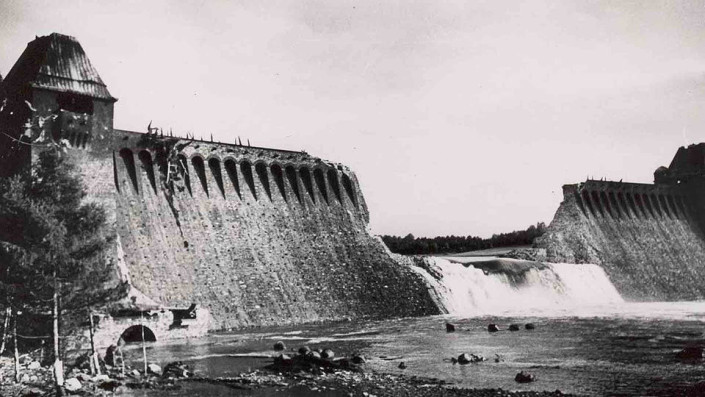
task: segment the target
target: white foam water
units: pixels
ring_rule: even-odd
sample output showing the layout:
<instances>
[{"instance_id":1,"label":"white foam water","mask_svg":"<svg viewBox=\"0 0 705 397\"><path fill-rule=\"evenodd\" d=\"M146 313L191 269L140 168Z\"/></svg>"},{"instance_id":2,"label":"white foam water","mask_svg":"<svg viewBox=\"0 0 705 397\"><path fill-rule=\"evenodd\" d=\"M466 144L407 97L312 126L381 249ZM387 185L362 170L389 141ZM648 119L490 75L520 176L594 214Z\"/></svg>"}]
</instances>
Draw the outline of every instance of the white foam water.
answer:
<instances>
[{"instance_id":1,"label":"white foam water","mask_svg":"<svg viewBox=\"0 0 705 397\"><path fill-rule=\"evenodd\" d=\"M524 273L520 281L512 280L507 274L497 273L486 274L483 270L439 258L428 258L432 269L442 276L440 280L432 276L423 269L415 268L435 290L440 304L452 315L467 316L500 315L512 316L563 315L574 310L608 306L623 303L622 298L601 267L591 264L547 264L544 269L531 268Z\"/></svg>"}]
</instances>

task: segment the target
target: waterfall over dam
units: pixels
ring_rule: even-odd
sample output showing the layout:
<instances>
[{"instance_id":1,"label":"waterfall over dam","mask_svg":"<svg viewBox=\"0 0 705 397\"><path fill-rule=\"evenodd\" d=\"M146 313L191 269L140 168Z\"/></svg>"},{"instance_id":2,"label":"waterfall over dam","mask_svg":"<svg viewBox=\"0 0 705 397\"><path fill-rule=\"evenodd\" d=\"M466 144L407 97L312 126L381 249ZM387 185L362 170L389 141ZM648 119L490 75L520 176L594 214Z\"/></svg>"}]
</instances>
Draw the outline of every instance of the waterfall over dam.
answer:
<instances>
[{"instance_id":1,"label":"waterfall over dam","mask_svg":"<svg viewBox=\"0 0 705 397\"><path fill-rule=\"evenodd\" d=\"M488 259L468 264L457 263L441 258L425 258L424 269L415 268L433 288L437 296L438 304L444 308L448 314L462 316L505 315L532 315L559 310L563 311L572 307L583 307L614 304L624 301L601 267L593 264L549 264L508 259Z\"/></svg>"}]
</instances>

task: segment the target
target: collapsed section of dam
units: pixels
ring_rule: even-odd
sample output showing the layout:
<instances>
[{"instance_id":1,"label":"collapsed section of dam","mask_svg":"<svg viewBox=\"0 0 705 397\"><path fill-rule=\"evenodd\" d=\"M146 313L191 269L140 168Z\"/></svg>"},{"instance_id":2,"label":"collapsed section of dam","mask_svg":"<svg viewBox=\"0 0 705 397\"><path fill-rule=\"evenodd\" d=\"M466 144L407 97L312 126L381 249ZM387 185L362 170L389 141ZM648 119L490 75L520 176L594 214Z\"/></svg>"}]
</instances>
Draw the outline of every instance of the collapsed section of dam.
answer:
<instances>
[{"instance_id":1,"label":"collapsed section of dam","mask_svg":"<svg viewBox=\"0 0 705 397\"><path fill-rule=\"evenodd\" d=\"M144 329L157 340L201 334L208 330L220 330L250 326L297 323L367 317L376 318L439 314L423 279L417 273L393 260L383 243L368 232L369 215L357 177L348 167L299 152L175 137L151 128L145 133L113 129L113 107L117 99L112 96L75 38L55 33L32 40L0 86L8 110L0 120L9 134L0 136L0 175L7 176L27 169L43 146L30 143L45 136L66 145L66 154L79 168L90 200L100 203L106 210L114 243L105 258L115 267L115 284L125 288L127 297L100 319L96 336L98 347L134 338Z\"/></svg>"},{"instance_id":2,"label":"collapsed section of dam","mask_svg":"<svg viewBox=\"0 0 705 397\"><path fill-rule=\"evenodd\" d=\"M641 184L592 180L562 187L564 199L546 233L534 245L545 249L550 262L594 263L601 265L622 295L630 300L692 300L705 298L705 237L704 233L705 155L705 143L679 148L669 167L661 167L655 171L655 184Z\"/></svg>"}]
</instances>

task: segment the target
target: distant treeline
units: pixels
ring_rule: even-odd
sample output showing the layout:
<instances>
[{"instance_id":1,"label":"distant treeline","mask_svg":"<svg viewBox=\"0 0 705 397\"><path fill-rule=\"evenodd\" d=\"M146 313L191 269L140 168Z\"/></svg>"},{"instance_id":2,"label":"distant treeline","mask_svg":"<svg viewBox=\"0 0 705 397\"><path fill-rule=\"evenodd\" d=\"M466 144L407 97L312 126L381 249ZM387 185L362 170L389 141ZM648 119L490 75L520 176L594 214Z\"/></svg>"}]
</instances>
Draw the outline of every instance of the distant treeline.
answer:
<instances>
[{"instance_id":1,"label":"distant treeline","mask_svg":"<svg viewBox=\"0 0 705 397\"><path fill-rule=\"evenodd\" d=\"M525 230L514 231L507 233L496 234L489 238L485 239L474 236L442 236L431 238L417 238L411 234L403 237L384 235L380 237L392 252L402 254L439 254L456 253L493 248L497 248L521 245L530 245L538 237L544 234L546 230L546 226L544 222L540 222L535 225L532 225Z\"/></svg>"}]
</instances>

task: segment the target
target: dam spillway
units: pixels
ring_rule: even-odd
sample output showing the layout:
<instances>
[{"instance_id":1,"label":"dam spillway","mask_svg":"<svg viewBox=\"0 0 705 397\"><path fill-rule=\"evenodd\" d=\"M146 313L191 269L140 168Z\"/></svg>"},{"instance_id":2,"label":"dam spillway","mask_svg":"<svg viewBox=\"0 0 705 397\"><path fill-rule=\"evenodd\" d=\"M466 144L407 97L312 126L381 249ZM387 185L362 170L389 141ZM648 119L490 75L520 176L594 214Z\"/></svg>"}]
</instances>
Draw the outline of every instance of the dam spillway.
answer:
<instances>
[{"instance_id":1,"label":"dam spillway","mask_svg":"<svg viewBox=\"0 0 705 397\"><path fill-rule=\"evenodd\" d=\"M422 260L424 264L416 268L432 287L439 305L450 315L466 317L489 316L527 316L568 314L571 309L581 309L623 303L622 298L601 267L593 264L543 263L501 258L475 260L468 263L460 263L443 258L430 257Z\"/></svg>"}]
</instances>

